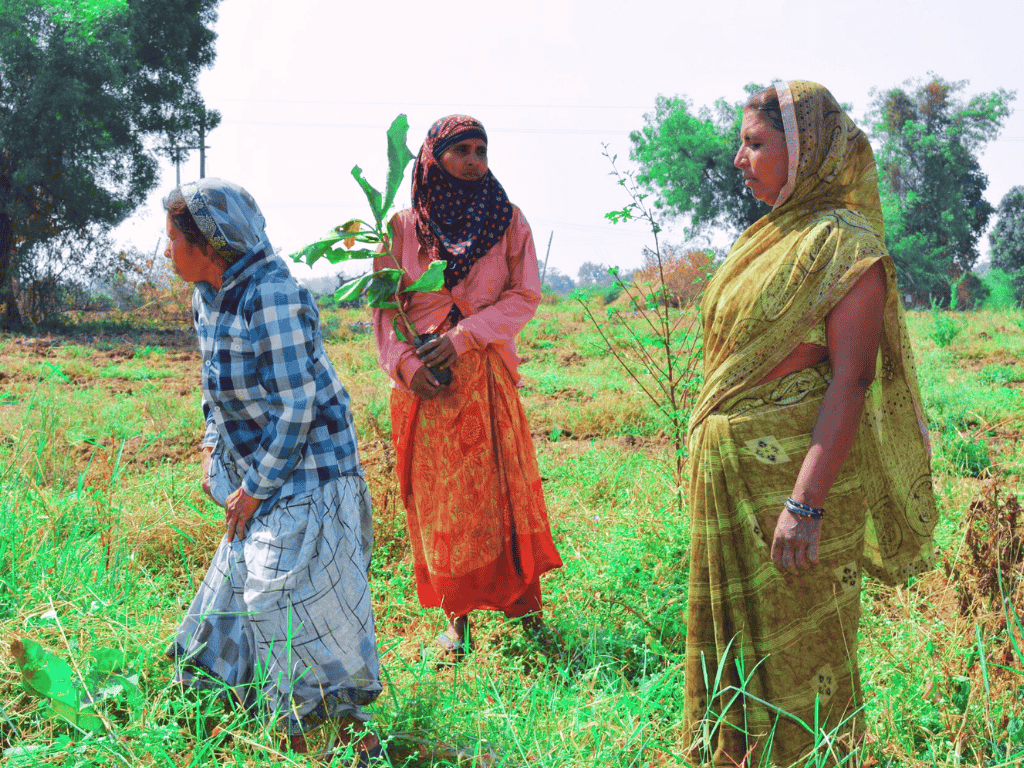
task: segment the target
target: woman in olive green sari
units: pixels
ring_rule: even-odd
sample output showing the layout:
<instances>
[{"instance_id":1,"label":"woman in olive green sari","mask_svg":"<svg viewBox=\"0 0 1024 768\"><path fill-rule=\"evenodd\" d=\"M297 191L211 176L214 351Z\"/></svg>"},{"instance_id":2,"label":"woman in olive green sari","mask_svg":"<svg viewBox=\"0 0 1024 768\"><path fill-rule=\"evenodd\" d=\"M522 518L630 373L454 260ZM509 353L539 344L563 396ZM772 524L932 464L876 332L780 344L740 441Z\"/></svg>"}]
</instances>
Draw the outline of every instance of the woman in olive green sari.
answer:
<instances>
[{"instance_id":1,"label":"woman in olive green sari","mask_svg":"<svg viewBox=\"0 0 1024 768\"><path fill-rule=\"evenodd\" d=\"M774 208L740 236L703 296L705 380L690 423L692 546L686 661L686 720L693 742L687 746L692 760L719 765L789 765L819 751L837 762L856 748L863 734L862 697L857 664L857 632L863 571L892 585L930 566L934 556L931 535L936 519L927 433L892 260L886 251L874 159L868 140L823 86L791 80L754 95L745 109L736 164L754 195Z\"/></svg>"}]
</instances>

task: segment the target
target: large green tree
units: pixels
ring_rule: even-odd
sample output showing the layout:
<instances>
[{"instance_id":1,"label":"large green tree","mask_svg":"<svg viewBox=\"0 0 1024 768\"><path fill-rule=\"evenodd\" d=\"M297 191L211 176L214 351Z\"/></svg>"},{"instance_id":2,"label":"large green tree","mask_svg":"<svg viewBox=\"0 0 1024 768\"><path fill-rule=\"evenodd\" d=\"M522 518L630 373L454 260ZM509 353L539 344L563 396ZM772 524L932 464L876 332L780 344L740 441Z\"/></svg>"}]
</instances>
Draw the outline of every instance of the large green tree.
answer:
<instances>
[{"instance_id":1,"label":"large green tree","mask_svg":"<svg viewBox=\"0 0 1024 768\"><path fill-rule=\"evenodd\" d=\"M33 265L41 260L60 260L67 251L59 246L81 233L116 225L135 209L157 182L157 157L169 140L190 141L189 123L204 106L195 84L200 70L213 62L217 0L4 0L0 16L0 303L6 306L1 326L15 329L23 324L14 289L20 277L33 274Z\"/></svg>"},{"instance_id":2,"label":"large green tree","mask_svg":"<svg viewBox=\"0 0 1024 768\"><path fill-rule=\"evenodd\" d=\"M630 158L639 165L638 181L657 195L656 206L670 218L682 217L688 221L689 235L699 235L715 229L725 229L736 235L769 211L769 207L754 198L744 186L742 176L733 165L742 119L742 102L730 103L720 98L712 110L705 107L695 110L689 100L681 96L670 97L658 96L654 111L644 115L645 127L631 134L632 147ZM760 86L747 86L748 93L757 90Z\"/></svg>"},{"instance_id":3,"label":"large green tree","mask_svg":"<svg viewBox=\"0 0 1024 768\"><path fill-rule=\"evenodd\" d=\"M885 91L874 91L869 117L873 137L878 141L877 157L887 232L887 244L897 264L903 289L922 299L933 298L944 302L950 294L950 285L968 273L979 259L977 244L995 209L982 196L989 182L977 159L987 143L998 136L1016 93L1002 89L965 98L962 94L967 81L949 82L932 73L925 81L912 81Z\"/></svg>"},{"instance_id":4,"label":"large green tree","mask_svg":"<svg viewBox=\"0 0 1024 768\"><path fill-rule=\"evenodd\" d=\"M1002 199L997 210L997 220L989 235L990 251L993 267L1005 270L1012 278L1018 302L1024 304L1024 186L1014 186Z\"/></svg>"}]
</instances>

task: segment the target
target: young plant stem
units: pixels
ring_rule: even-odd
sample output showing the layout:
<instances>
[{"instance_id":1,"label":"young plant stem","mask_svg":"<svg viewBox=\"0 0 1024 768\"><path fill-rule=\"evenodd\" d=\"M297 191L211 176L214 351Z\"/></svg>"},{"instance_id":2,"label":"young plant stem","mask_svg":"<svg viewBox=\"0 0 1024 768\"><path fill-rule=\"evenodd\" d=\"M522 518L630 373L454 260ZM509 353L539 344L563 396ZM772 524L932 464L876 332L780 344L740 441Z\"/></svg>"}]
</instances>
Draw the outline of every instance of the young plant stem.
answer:
<instances>
[{"instance_id":1,"label":"young plant stem","mask_svg":"<svg viewBox=\"0 0 1024 768\"><path fill-rule=\"evenodd\" d=\"M682 319L674 321L659 237L661 229L652 210L644 202L646 195L639 191L632 174L620 172L606 145L604 153L612 165L612 173L630 196L632 202L621 210L607 215L613 221L641 219L649 224L654 240L653 251L660 286L649 295L637 287L628 285L612 270L617 285L630 301L656 341L655 345L661 352L652 351L640 332L620 314L614 314L625 333L625 342L617 341L606 331L585 300L580 300L587 318L618 363L666 419L674 450L673 472L678 508L683 509L683 479L686 451L687 410L699 355L698 337L681 329ZM681 333L685 342L679 343L676 336ZM654 386L649 386L648 378L653 380Z\"/></svg>"},{"instance_id":2,"label":"young plant stem","mask_svg":"<svg viewBox=\"0 0 1024 768\"><path fill-rule=\"evenodd\" d=\"M396 331L396 335L401 336L394 324L400 318L405 325L410 340L415 346L415 341L419 335L414 324L402 308L401 284L400 283L393 296L396 306L396 316L393 321L393 326ZM389 233L381 233L381 240L383 247L382 255L385 255L390 258L395 268L401 270L403 269L393 254L391 247L391 238Z\"/></svg>"}]
</instances>

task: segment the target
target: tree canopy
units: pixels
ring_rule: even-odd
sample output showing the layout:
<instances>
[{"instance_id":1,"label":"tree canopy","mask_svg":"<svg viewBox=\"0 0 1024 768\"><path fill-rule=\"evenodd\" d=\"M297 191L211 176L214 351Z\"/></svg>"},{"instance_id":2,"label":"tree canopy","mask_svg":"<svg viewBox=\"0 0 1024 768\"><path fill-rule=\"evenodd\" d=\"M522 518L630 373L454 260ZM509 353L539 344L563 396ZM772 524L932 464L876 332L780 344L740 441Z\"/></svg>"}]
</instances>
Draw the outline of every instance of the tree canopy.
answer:
<instances>
[{"instance_id":1,"label":"tree canopy","mask_svg":"<svg viewBox=\"0 0 1024 768\"><path fill-rule=\"evenodd\" d=\"M1015 186L1004 196L997 209L997 220L989 236L992 267L1004 270L1012 279L1018 303L1024 304L1024 186Z\"/></svg>"},{"instance_id":2,"label":"tree canopy","mask_svg":"<svg viewBox=\"0 0 1024 768\"><path fill-rule=\"evenodd\" d=\"M200 70L213 62L217 0L96 0L86 3L69 0L5 0L0 16L0 301L6 308L2 326L20 328L22 321L14 287L40 259L61 259L59 244L87 232L116 225L140 205L157 182L157 152L167 152L158 142L188 139L188 127L205 107L195 85Z\"/></svg>"},{"instance_id":3,"label":"tree canopy","mask_svg":"<svg viewBox=\"0 0 1024 768\"><path fill-rule=\"evenodd\" d=\"M925 81L912 81L885 91L874 91L869 120L872 134L880 146L876 153L886 224L886 242L899 270L902 287L911 293L944 301L950 292L950 284L970 271L980 256L976 246L995 209L982 196L989 182L979 165L978 154L1000 131L1016 93L1002 89L965 98L958 96L966 88L966 81L949 82L932 73Z\"/></svg>"},{"instance_id":4,"label":"tree canopy","mask_svg":"<svg viewBox=\"0 0 1024 768\"><path fill-rule=\"evenodd\" d=\"M658 195L655 205L670 218L683 217L688 219L690 235L699 235L717 228L724 229L736 235L769 211L769 207L754 198L746 188L741 175L733 165L742 118L743 101L731 103L719 98L713 111L705 107L695 111L689 100L681 96L658 96L654 111L644 115L645 127L630 134L632 145L630 158L639 165L638 182ZM747 92L758 90L760 86L750 85Z\"/></svg>"},{"instance_id":5,"label":"tree canopy","mask_svg":"<svg viewBox=\"0 0 1024 768\"><path fill-rule=\"evenodd\" d=\"M899 269L901 288L922 300L946 301L955 282L964 294L977 279L961 280L979 260L977 244L995 209L982 196L989 182L977 159L987 143L999 134L1016 93L1002 89L965 97L966 82L949 82L932 73L923 81L912 81L885 91L874 91L868 119L857 121L872 137L878 163L882 204L886 225L886 243ZM644 115L644 128L631 134L631 159L638 165L637 182L658 197L654 205L669 218L682 217L688 221L690 236L721 229L736 235L770 210L751 196L733 163L742 119L742 103L719 99L712 108L695 109L686 96L657 97L654 111ZM753 83L746 88L748 93L761 88Z\"/></svg>"}]
</instances>

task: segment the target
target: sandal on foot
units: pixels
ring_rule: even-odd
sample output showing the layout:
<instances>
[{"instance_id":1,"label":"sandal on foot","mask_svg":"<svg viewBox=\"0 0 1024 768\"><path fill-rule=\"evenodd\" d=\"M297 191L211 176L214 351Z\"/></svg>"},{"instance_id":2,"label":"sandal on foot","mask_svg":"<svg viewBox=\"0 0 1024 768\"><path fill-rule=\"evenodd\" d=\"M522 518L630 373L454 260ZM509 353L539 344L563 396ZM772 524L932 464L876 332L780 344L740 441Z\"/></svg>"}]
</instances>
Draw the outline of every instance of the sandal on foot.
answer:
<instances>
[{"instance_id":1,"label":"sandal on foot","mask_svg":"<svg viewBox=\"0 0 1024 768\"><path fill-rule=\"evenodd\" d=\"M436 639L437 644L442 650L438 664L443 666L456 664L464 660L468 654L468 649L465 637L459 640L454 639L444 631Z\"/></svg>"}]
</instances>

